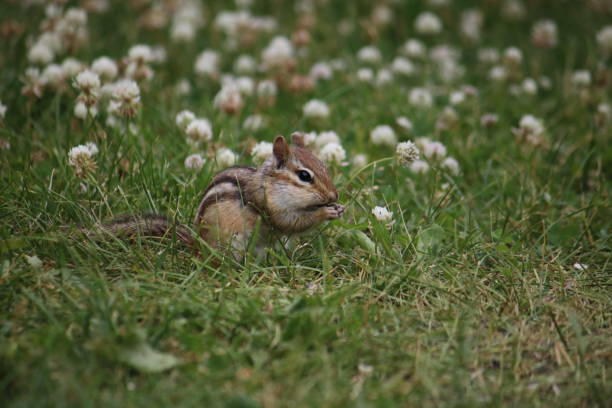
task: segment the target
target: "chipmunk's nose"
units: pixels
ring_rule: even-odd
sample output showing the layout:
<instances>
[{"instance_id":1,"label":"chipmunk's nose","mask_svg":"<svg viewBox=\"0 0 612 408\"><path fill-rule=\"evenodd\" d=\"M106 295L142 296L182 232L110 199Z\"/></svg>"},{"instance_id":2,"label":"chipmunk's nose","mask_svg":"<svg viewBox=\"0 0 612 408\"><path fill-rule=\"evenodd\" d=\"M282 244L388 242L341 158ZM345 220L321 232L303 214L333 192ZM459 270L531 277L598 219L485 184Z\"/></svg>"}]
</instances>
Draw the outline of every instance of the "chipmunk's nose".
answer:
<instances>
[{"instance_id":1,"label":"chipmunk's nose","mask_svg":"<svg viewBox=\"0 0 612 408\"><path fill-rule=\"evenodd\" d=\"M330 200L330 202L336 202L338 199L338 195L337 191L332 191L329 196Z\"/></svg>"}]
</instances>

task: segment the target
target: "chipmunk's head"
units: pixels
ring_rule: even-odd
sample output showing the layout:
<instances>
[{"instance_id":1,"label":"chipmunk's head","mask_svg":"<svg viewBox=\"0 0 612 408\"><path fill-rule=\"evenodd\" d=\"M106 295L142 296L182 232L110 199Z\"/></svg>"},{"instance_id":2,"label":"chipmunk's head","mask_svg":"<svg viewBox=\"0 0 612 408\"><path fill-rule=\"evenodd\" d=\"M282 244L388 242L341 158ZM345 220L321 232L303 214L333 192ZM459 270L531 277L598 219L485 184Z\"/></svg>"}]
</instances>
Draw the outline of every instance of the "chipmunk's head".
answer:
<instances>
[{"instance_id":1,"label":"chipmunk's head","mask_svg":"<svg viewBox=\"0 0 612 408\"><path fill-rule=\"evenodd\" d=\"M277 136L273 145L273 156L265 163L266 171L265 190L267 205L273 225L280 230L288 232L299 232L310 228L324 221L339 218L344 211L344 207L337 204L338 194L329 174L327 166L305 147L302 134L295 132L292 136L293 145L289 145L283 136Z\"/></svg>"}]
</instances>

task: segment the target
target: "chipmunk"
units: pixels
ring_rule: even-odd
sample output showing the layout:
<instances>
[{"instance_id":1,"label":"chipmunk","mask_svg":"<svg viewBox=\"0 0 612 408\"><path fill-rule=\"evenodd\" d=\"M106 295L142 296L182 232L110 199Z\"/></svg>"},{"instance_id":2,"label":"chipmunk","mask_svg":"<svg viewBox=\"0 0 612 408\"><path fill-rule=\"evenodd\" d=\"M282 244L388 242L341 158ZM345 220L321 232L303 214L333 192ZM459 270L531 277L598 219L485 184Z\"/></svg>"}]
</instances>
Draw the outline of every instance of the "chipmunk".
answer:
<instances>
[{"instance_id":1,"label":"chipmunk","mask_svg":"<svg viewBox=\"0 0 612 408\"><path fill-rule=\"evenodd\" d=\"M197 211L192 229L209 245L214 248L231 247L234 252L245 250L251 241L254 232L260 232L255 241L258 249L262 249L280 236L287 236L305 231L326 221L341 217L345 208L337 203L338 193L328 173L327 166L305 147L302 134L295 132L292 136L293 145L289 145L283 136L276 136L273 145L273 155L259 167L236 166L228 168L216 174L204 192ZM182 225L174 225L165 216L151 214L142 216L125 216L103 225L103 229L115 235L136 233L148 236L167 236L175 231L177 239L191 246L197 241L190 229Z\"/></svg>"}]
</instances>

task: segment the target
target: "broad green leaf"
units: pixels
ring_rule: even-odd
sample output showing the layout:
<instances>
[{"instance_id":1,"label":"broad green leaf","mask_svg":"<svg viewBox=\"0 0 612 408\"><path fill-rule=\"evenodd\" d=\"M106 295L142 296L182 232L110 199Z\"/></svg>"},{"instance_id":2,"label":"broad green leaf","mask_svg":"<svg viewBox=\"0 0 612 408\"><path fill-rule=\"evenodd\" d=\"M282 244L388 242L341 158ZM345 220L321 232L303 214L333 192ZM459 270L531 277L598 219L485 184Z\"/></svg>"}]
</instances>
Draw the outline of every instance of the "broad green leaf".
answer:
<instances>
[{"instance_id":1,"label":"broad green leaf","mask_svg":"<svg viewBox=\"0 0 612 408\"><path fill-rule=\"evenodd\" d=\"M27 245L27 241L23 238L8 238L10 239L0 240L0 253L3 253L19 249L24 247Z\"/></svg>"},{"instance_id":2,"label":"broad green leaf","mask_svg":"<svg viewBox=\"0 0 612 408\"><path fill-rule=\"evenodd\" d=\"M417 251L422 254L431 251L435 247L441 243L443 239L445 234L443 228L437 224L434 224L429 227L423 230L418 234Z\"/></svg>"},{"instance_id":3,"label":"broad green leaf","mask_svg":"<svg viewBox=\"0 0 612 408\"><path fill-rule=\"evenodd\" d=\"M120 359L127 364L140 371L147 373L155 373L164 371L174 367L180 363L180 360L171 354L159 352L146 343L142 343L129 348L120 353Z\"/></svg>"}]
</instances>

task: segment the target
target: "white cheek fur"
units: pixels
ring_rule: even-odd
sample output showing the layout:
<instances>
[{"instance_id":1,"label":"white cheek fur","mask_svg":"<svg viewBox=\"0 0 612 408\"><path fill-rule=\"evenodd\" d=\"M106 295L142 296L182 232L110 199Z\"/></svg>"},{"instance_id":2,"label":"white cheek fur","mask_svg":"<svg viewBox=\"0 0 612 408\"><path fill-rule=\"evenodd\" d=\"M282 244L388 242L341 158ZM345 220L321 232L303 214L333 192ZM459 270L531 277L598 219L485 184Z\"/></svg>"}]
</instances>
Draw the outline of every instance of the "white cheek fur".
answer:
<instances>
[{"instance_id":1,"label":"white cheek fur","mask_svg":"<svg viewBox=\"0 0 612 408\"><path fill-rule=\"evenodd\" d=\"M299 209L319 202L317 195L303 188L297 187L293 185L284 183L279 183L273 186L274 193L270 195L269 199L271 203L275 205L275 206L284 207L288 209Z\"/></svg>"}]
</instances>

